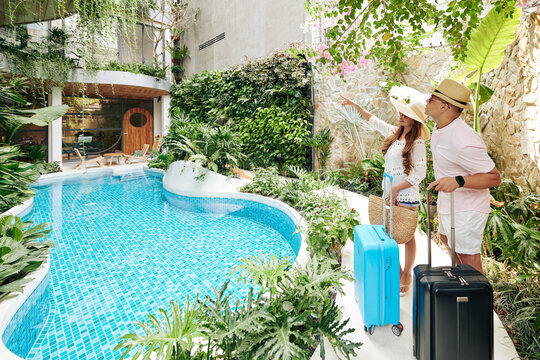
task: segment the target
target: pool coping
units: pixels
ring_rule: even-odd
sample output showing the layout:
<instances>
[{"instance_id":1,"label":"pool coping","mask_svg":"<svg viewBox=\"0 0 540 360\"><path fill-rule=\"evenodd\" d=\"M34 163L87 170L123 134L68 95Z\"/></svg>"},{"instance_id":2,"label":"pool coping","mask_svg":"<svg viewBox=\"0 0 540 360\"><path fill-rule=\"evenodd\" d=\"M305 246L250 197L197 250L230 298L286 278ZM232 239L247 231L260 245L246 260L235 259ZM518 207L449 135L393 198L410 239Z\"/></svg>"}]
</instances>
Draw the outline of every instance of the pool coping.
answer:
<instances>
[{"instance_id":1,"label":"pool coping","mask_svg":"<svg viewBox=\"0 0 540 360\"><path fill-rule=\"evenodd\" d=\"M46 261L35 271L26 276L32 278L31 282L25 285L22 293L11 293L4 299L0 301L0 359L5 360L25 360L9 350L3 342L3 334L9 323L23 304L28 299L50 271L50 253ZM172 193L183 196L196 197L230 198L254 201L276 208L289 216L296 226L302 229L306 228L305 219L293 208L281 201L255 194L236 192L219 192L215 193L209 192L183 191L166 185L162 182L163 188ZM36 180L35 185L41 185L51 179L76 177L81 174L89 173L93 174L116 175L129 173L141 170L165 175L165 170L149 168L146 164L138 164L134 165L126 165L107 168L94 168L79 170L72 170L42 175ZM22 217L30 212L34 203L34 197L31 198L1 214L0 216L11 215ZM306 264L309 259L305 236L301 231L301 246L292 267Z\"/></svg>"}]
</instances>

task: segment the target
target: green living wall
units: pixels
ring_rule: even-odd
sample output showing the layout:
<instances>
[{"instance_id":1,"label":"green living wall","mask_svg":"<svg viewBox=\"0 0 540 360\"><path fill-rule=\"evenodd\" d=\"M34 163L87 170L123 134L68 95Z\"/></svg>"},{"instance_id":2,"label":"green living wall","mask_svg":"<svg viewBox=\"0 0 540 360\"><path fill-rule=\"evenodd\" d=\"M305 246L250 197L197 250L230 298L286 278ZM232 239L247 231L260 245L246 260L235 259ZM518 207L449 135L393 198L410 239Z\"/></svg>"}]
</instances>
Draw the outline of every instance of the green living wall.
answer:
<instances>
[{"instance_id":1,"label":"green living wall","mask_svg":"<svg viewBox=\"0 0 540 360\"><path fill-rule=\"evenodd\" d=\"M228 125L237 133L242 151L246 156L241 165L246 168L274 165L281 166L287 165L309 167L311 162L307 140L311 135L311 82L307 64L303 59L294 57L283 51L276 51L270 56L254 59L221 71L203 72L174 86L171 92L171 114L173 122L186 117L191 121L219 126Z\"/></svg>"}]
</instances>

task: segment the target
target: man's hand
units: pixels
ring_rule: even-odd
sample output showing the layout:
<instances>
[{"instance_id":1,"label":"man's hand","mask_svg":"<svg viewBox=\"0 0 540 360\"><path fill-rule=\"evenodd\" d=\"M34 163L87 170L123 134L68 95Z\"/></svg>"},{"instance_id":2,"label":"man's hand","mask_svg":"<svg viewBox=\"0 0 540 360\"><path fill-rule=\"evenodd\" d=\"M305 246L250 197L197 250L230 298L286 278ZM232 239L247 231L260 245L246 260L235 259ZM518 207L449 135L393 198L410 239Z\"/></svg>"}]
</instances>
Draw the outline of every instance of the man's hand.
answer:
<instances>
[{"instance_id":1,"label":"man's hand","mask_svg":"<svg viewBox=\"0 0 540 360\"><path fill-rule=\"evenodd\" d=\"M453 177L446 177L435 181L429 184L427 190L430 190L431 188L435 188L435 190L443 192L452 192L458 188L459 186L455 178Z\"/></svg>"}]
</instances>

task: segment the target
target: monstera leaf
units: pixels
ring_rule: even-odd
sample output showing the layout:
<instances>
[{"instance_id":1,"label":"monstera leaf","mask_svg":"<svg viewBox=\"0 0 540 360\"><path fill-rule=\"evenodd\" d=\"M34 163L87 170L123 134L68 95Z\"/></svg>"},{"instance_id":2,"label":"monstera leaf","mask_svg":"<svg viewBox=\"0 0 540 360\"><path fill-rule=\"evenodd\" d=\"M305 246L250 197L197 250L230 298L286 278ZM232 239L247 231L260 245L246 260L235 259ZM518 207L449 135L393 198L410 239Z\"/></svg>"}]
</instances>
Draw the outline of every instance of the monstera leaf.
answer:
<instances>
[{"instance_id":1,"label":"monstera leaf","mask_svg":"<svg viewBox=\"0 0 540 360\"><path fill-rule=\"evenodd\" d=\"M513 41L515 37L514 33L520 23L521 9L509 6L502 9L493 8L484 18L478 28L473 31L465 53L466 57L464 61L465 69L462 75L457 78L458 81L464 78L466 73L471 76L464 81L468 85L475 81L480 84L481 75L500 66L507 45ZM479 97L482 86L475 86L474 119L474 129L479 132L478 115Z\"/></svg>"}]
</instances>

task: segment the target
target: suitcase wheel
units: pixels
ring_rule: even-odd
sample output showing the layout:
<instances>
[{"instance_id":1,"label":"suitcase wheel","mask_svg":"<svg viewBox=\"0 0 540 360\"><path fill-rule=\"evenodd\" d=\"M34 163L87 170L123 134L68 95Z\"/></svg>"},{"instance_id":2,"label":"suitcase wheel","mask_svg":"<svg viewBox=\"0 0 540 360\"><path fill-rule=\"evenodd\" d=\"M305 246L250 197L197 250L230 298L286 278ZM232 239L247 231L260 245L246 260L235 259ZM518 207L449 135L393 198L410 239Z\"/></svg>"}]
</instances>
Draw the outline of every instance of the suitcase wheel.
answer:
<instances>
[{"instance_id":1,"label":"suitcase wheel","mask_svg":"<svg viewBox=\"0 0 540 360\"><path fill-rule=\"evenodd\" d=\"M392 327L392 331L394 335L399 336L400 336L403 330L403 325L400 323L397 324L399 325L393 325Z\"/></svg>"},{"instance_id":2,"label":"suitcase wheel","mask_svg":"<svg viewBox=\"0 0 540 360\"><path fill-rule=\"evenodd\" d=\"M373 327L373 325L368 328L364 325L364 330L367 334L368 332L370 336L371 335L374 333L375 327L374 325Z\"/></svg>"}]
</instances>

